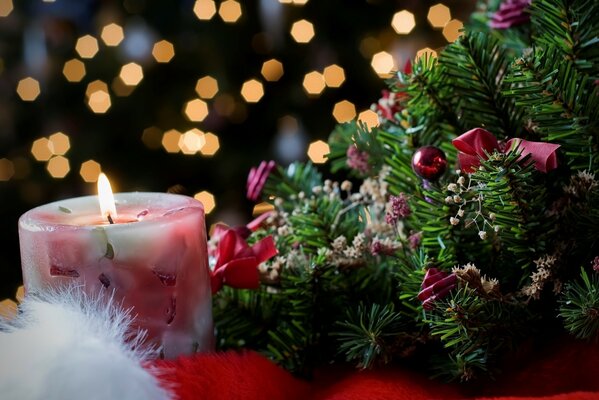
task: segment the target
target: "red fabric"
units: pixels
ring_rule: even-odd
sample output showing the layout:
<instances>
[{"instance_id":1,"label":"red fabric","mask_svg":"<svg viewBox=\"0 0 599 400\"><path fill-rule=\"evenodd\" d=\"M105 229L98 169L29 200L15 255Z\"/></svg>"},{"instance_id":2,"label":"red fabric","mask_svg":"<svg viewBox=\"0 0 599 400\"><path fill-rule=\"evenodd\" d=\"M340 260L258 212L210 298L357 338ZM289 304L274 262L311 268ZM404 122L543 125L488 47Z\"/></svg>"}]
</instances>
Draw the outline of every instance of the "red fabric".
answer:
<instances>
[{"instance_id":1,"label":"red fabric","mask_svg":"<svg viewBox=\"0 0 599 400\"><path fill-rule=\"evenodd\" d=\"M164 386L172 389L176 397L181 400L202 399L220 400L233 399L248 400L275 399L356 400L360 399L377 400L382 399L414 400L437 399L442 400L465 399L488 400L599 400L599 346L578 342L561 346L533 359L529 356L521 363L515 363L514 370L508 371L496 381L475 387L455 384L444 384L398 367L391 367L369 371L358 371L342 366L330 366L317 371L312 381L306 381L295 378L263 357L253 352L200 354L171 361L159 360L148 366L154 371L156 367L163 372L160 378ZM519 364L526 365L517 370Z\"/></svg>"}]
</instances>

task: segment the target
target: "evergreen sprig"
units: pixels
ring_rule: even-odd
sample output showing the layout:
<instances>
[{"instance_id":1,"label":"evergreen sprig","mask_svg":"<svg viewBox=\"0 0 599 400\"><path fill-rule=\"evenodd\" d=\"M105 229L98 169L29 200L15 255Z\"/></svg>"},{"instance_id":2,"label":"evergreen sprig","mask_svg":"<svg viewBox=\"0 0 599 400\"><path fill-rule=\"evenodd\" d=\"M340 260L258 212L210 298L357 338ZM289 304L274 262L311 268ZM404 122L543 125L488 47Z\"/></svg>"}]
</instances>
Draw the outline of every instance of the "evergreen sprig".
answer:
<instances>
[{"instance_id":1,"label":"evergreen sprig","mask_svg":"<svg viewBox=\"0 0 599 400\"><path fill-rule=\"evenodd\" d=\"M565 326L568 331L576 337L582 339L597 339L599 336L599 278L596 272L591 276L582 268L579 279L568 283L564 292L560 299L560 305L559 316L564 319Z\"/></svg>"}]
</instances>

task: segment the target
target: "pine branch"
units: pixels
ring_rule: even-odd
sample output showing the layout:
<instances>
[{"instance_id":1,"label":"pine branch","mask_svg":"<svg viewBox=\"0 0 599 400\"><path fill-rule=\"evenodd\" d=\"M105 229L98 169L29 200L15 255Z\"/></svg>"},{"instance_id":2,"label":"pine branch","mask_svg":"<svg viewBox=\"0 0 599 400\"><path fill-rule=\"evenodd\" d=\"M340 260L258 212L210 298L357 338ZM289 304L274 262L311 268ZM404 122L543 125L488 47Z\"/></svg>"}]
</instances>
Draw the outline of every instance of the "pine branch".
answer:
<instances>
[{"instance_id":1,"label":"pine branch","mask_svg":"<svg viewBox=\"0 0 599 400\"><path fill-rule=\"evenodd\" d=\"M274 197L295 200L300 192L308 195L312 193L312 188L316 186L322 186L322 176L311 162L303 163L295 162L284 168L279 166L269 175L263 190L265 197Z\"/></svg>"},{"instance_id":2,"label":"pine branch","mask_svg":"<svg viewBox=\"0 0 599 400\"><path fill-rule=\"evenodd\" d=\"M590 278L585 270L581 268L580 280L576 280L567 284L564 292L560 299L560 311L559 316L563 318L566 329L573 335L580 339L595 339L599 337L599 278L596 272Z\"/></svg>"}]
</instances>

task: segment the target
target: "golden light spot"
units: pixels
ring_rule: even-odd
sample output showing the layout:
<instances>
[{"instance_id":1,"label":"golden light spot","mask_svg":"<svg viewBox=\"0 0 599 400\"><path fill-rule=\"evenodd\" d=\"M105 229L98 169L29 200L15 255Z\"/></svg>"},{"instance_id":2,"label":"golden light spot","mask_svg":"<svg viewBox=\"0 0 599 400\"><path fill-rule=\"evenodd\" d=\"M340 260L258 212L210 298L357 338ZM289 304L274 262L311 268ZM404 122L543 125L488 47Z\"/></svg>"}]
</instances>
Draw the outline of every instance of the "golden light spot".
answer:
<instances>
[{"instance_id":1,"label":"golden light spot","mask_svg":"<svg viewBox=\"0 0 599 400\"><path fill-rule=\"evenodd\" d=\"M70 148L70 141L69 137L65 134L61 132L57 132L49 136L50 147L54 155L63 155L67 153Z\"/></svg>"},{"instance_id":2,"label":"golden light spot","mask_svg":"<svg viewBox=\"0 0 599 400\"><path fill-rule=\"evenodd\" d=\"M312 71L305 75L303 81L303 85L304 89L309 95L316 96L321 94L325 87L325 80L322 74L316 71Z\"/></svg>"},{"instance_id":3,"label":"golden light spot","mask_svg":"<svg viewBox=\"0 0 599 400\"><path fill-rule=\"evenodd\" d=\"M93 92L89 95L88 102L87 101L88 106L94 113L101 114L106 113L111 106L111 99L108 91L102 90L98 90Z\"/></svg>"},{"instance_id":4,"label":"golden light spot","mask_svg":"<svg viewBox=\"0 0 599 400\"><path fill-rule=\"evenodd\" d=\"M101 172L101 165L97 162L93 160L87 160L81 164L80 171L79 170L80 175L85 182L92 183L97 181L98 177Z\"/></svg>"},{"instance_id":5,"label":"golden light spot","mask_svg":"<svg viewBox=\"0 0 599 400\"><path fill-rule=\"evenodd\" d=\"M391 25L395 31L399 34L409 34L413 29L416 25L414 15L410 12L406 10L402 10L402 11L395 13L392 19Z\"/></svg>"},{"instance_id":6,"label":"golden light spot","mask_svg":"<svg viewBox=\"0 0 599 400\"><path fill-rule=\"evenodd\" d=\"M437 52L434 50L427 47L426 47L417 51L415 58L417 60L422 57L428 55L428 57L437 57Z\"/></svg>"},{"instance_id":7,"label":"golden light spot","mask_svg":"<svg viewBox=\"0 0 599 400\"><path fill-rule=\"evenodd\" d=\"M340 87L344 83L345 79L345 73L343 68L335 64L325 67L323 74L325 82L328 87L335 88Z\"/></svg>"},{"instance_id":8,"label":"golden light spot","mask_svg":"<svg viewBox=\"0 0 599 400\"><path fill-rule=\"evenodd\" d=\"M158 149L161 145L162 135L162 131L156 127L149 127L144 130L142 134L141 140L148 148L153 149Z\"/></svg>"},{"instance_id":9,"label":"golden light spot","mask_svg":"<svg viewBox=\"0 0 599 400\"><path fill-rule=\"evenodd\" d=\"M457 19L453 19L446 24L443 29L442 33L445 38L448 42L453 42L461 36L463 32L459 32L463 27L463 23Z\"/></svg>"},{"instance_id":10,"label":"golden light spot","mask_svg":"<svg viewBox=\"0 0 599 400\"><path fill-rule=\"evenodd\" d=\"M0 161L0 181L7 181L11 179L15 173L15 170L13 162L5 158L1 158Z\"/></svg>"},{"instance_id":11,"label":"golden light spot","mask_svg":"<svg viewBox=\"0 0 599 400\"><path fill-rule=\"evenodd\" d=\"M196 92L200 98L211 99L217 94L219 89L218 85L218 81L214 78L210 76L204 76L197 81L195 89Z\"/></svg>"},{"instance_id":12,"label":"golden light spot","mask_svg":"<svg viewBox=\"0 0 599 400\"><path fill-rule=\"evenodd\" d=\"M83 62L77 59L72 59L64 63L63 74L69 82L80 82L83 78L85 76L86 72L85 66Z\"/></svg>"},{"instance_id":13,"label":"golden light spot","mask_svg":"<svg viewBox=\"0 0 599 400\"><path fill-rule=\"evenodd\" d=\"M376 37L368 36L363 38L360 42L359 49L361 54L366 58L371 58L373 54L381 50L381 43Z\"/></svg>"},{"instance_id":14,"label":"golden light spot","mask_svg":"<svg viewBox=\"0 0 599 400\"><path fill-rule=\"evenodd\" d=\"M39 83L35 78L28 77L19 81L18 85L16 90L18 94L23 101L34 101L39 95L41 91Z\"/></svg>"},{"instance_id":15,"label":"golden light spot","mask_svg":"<svg viewBox=\"0 0 599 400\"><path fill-rule=\"evenodd\" d=\"M198 19L203 20L210 20L216 13L216 6L214 0L197 0L194 5L193 10Z\"/></svg>"},{"instance_id":16,"label":"golden light spot","mask_svg":"<svg viewBox=\"0 0 599 400\"><path fill-rule=\"evenodd\" d=\"M194 194L194 198L202 203L204 207L205 214L208 214L212 212L216 205L214 196L209 192L207 191L204 191Z\"/></svg>"},{"instance_id":17,"label":"golden light spot","mask_svg":"<svg viewBox=\"0 0 599 400\"><path fill-rule=\"evenodd\" d=\"M85 35L78 39L76 44L75 49L81 58L90 59L96 55L99 50L98 42L96 38L90 35Z\"/></svg>"},{"instance_id":18,"label":"golden light spot","mask_svg":"<svg viewBox=\"0 0 599 400\"><path fill-rule=\"evenodd\" d=\"M354 104L346 100L344 100L335 104L334 108L332 113L337 122L341 123L350 121L354 119L356 115L356 109Z\"/></svg>"},{"instance_id":19,"label":"golden light spot","mask_svg":"<svg viewBox=\"0 0 599 400\"><path fill-rule=\"evenodd\" d=\"M134 86L138 85L143 78L143 72L142 67L138 64L132 62L122 66L119 76L124 83L128 86Z\"/></svg>"},{"instance_id":20,"label":"golden light spot","mask_svg":"<svg viewBox=\"0 0 599 400\"><path fill-rule=\"evenodd\" d=\"M116 95L120 97L124 97L128 96L135 90L136 86L129 86L124 83L120 76L116 76L113 80L111 84L111 87L113 91Z\"/></svg>"},{"instance_id":21,"label":"golden light spot","mask_svg":"<svg viewBox=\"0 0 599 400\"><path fill-rule=\"evenodd\" d=\"M43 137L36 140L32 143L31 152L34 158L38 161L48 161L52 157L53 153L52 145L48 138Z\"/></svg>"},{"instance_id":22,"label":"golden light spot","mask_svg":"<svg viewBox=\"0 0 599 400\"><path fill-rule=\"evenodd\" d=\"M214 155L218 151L220 147L219 138L213 133L208 132L204 134L205 144L200 150L201 154L204 156L210 157Z\"/></svg>"},{"instance_id":23,"label":"golden light spot","mask_svg":"<svg viewBox=\"0 0 599 400\"><path fill-rule=\"evenodd\" d=\"M10 320L16 317L18 309L17 305L13 300L9 299L5 299L5 300L0 301L0 317L1 317L7 320Z\"/></svg>"},{"instance_id":24,"label":"golden light spot","mask_svg":"<svg viewBox=\"0 0 599 400\"><path fill-rule=\"evenodd\" d=\"M275 206L267 202L262 202L257 204L253 207L252 216L257 216L262 214L266 212L273 211Z\"/></svg>"},{"instance_id":25,"label":"golden light spot","mask_svg":"<svg viewBox=\"0 0 599 400\"><path fill-rule=\"evenodd\" d=\"M311 41L315 34L314 28L312 23L304 19L303 19L294 23L291 28L290 32L294 40L298 43L307 43Z\"/></svg>"},{"instance_id":26,"label":"golden light spot","mask_svg":"<svg viewBox=\"0 0 599 400\"><path fill-rule=\"evenodd\" d=\"M242 13L241 4L234 0L226 0L220 4L219 10L218 12L223 21L227 23L234 23L241 17Z\"/></svg>"},{"instance_id":27,"label":"golden light spot","mask_svg":"<svg viewBox=\"0 0 599 400\"><path fill-rule=\"evenodd\" d=\"M316 164L321 164L326 163L327 159L326 155L328 155L330 151L329 146L327 143L321 140L313 142L308 146L307 154L311 161Z\"/></svg>"},{"instance_id":28,"label":"golden light spot","mask_svg":"<svg viewBox=\"0 0 599 400\"><path fill-rule=\"evenodd\" d=\"M438 4L431 6L428 12L427 19L433 28L442 28L451 20L451 16L450 9L442 3L438 3Z\"/></svg>"},{"instance_id":29,"label":"golden light spot","mask_svg":"<svg viewBox=\"0 0 599 400\"><path fill-rule=\"evenodd\" d=\"M251 79L243 83L241 90L241 94L244 99L249 103L255 103L259 101L263 97L264 93L263 84L259 81L255 79Z\"/></svg>"},{"instance_id":30,"label":"golden light spot","mask_svg":"<svg viewBox=\"0 0 599 400\"><path fill-rule=\"evenodd\" d=\"M24 299L25 292L24 290L24 286L20 285L18 288L15 295L15 299L19 302L22 302Z\"/></svg>"},{"instance_id":31,"label":"golden light spot","mask_svg":"<svg viewBox=\"0 0 599 400\"><path fill-rule=\"evenodd\" d=\"M225 93L217 96L214 103L214 108L217 113L222 116L226 116L226 117L230 116L234 113L235 109L235 99L230 95Z\"/></svg>"},{"instance_id":32,"label":"golden light spot","mask_svg":"<svg viewBox=\"0 0 599 400\"><path fill-rule=\"evenodd\" d=\"M124 38L124 33L123 28L119 25L115 23L111 23L103 27L101 34L101 38L106 45L113 47L117 46L121 43Z\"/></svg>"},{"instance_id":33,"label":"golden light spot","mask_svg":"<svg viewBox=\"0 0 599 400\"><path fill-rule=\"evenodd\" d=\"M67 175L70 170L69 160L63 156L58 156L51 158L48 162L46 167L48 171L53 178L63 178Z\"/></svg>"},{"instance_id":34,"label":"golden light spot","mask_svg":"<svg viewBox=\"0 0 599 400\"><path fill-rule=\"evenodd\" d=\"M173 44L166 40L162 40L155 43L153 47L152 54L155 59L158 63L167 63L171 61L175 54L174 48Z\"/></svg>"},{"instance_id":35,"label":"golden light spot","mask_svg":"<svg viewBox=\"0 0 599 400\"><path fill-rule=\"evenodd\" d=\"M292 4L292 0L279 0L279 3L284 4Z\"/></svg>"},{"instance_id":36,"label":"golden light spot","mask_svg":"<svg viewBox=\"0 0 599 400\"><path fill-rule=\"evenodd\" d=\"M12 12L14 8L12 0L0 0L0 17L6 17Z\"/></svg>"},{"instance_id":37,"label":"golden light spot","mask_svg":"<svg viewBox=\"0 0 599 400\"><path fill-rule=\"evenodd\" d=\"M364 123L367 127L371 129L379 125L379 119L377 113L371 110L366 110L361 112L358 116L358 120Z\"/></svg>"},{"instance_id":38,"label":"golden light spot","mask_svg":"<svg viewBox=\"0 0 599 400\"><path fill-rule=\"evenodd\" d=\"M309 1L307 0L292 0L292 3L295 5L304 5Z\"/></svg>"},{"instance_id":39,"label":"golden light spot","mask_svg":"<svg viewBox=\"0 0 599 400\"><path fill-rule=\"evenodd\" d=\"M178 145L182 153L186 155L191 155L195 154L201 150L205 143L204 133L198 129L194 128L180 136Z\"/></svg>"},{"instance_id":40,"label":"golden light spot","mask_svg":"<svg viewBox=\"0 0 599 400\"><path fill-rule=\"evenodd\" d=\"M388 77L395 68L395 62L392 55L384 51L382 51L373 55L371 65L374 70L379 76L384 78Z\"/></svg>"},{"instance_id":41,"label":"golden light spot","mask_svg":"<svg viewBox=\"0 0 599 400\"><path fill-rule=\"evenodd\" d=\"M93 93L97 91L103 91L107 93L108 93L108 87L106 83L100 80L96 80L91 82L87 85L86 92L86 97L88 97L89 98L92 94Z\"/></svg>"},{"instance_id":42,"label":"golden light spot","mask_svg":"<svg viewBox=\"0 0 599 400\"><path fill-rule=\"evenodd\" d=\"M284 73L283 64L279 61L275 59L271 59L264 62L261 69L261 73L265 80L272 82L273 81L278 81L282 77Z\"/></svg>"},{"instance_id":43,"label":"golden light spot","mask_svg":"<svg viewBox=\"0 0 599 400\"><path fill-rule=\"evenodd\" d=\"M200 122L204 120L208 115L209 111L208 110L208 106L206 102L200 99L193 99L195 100L188 101L185 106L183 110L184 115L188 120L196 122Z\"/></svg>"},{"instance_id":44,"label":"golden light spot","mask_svg":"<svg viewBox=\"0 0 599 400\"><path fill-rule=\"evenodd\" d=\"M179 141L182 134L178 131L172 128L171 130L164 132L161 143L164 149L169 153L178 153L180 150L179 145Z\"/></svg>"}]
</instances>

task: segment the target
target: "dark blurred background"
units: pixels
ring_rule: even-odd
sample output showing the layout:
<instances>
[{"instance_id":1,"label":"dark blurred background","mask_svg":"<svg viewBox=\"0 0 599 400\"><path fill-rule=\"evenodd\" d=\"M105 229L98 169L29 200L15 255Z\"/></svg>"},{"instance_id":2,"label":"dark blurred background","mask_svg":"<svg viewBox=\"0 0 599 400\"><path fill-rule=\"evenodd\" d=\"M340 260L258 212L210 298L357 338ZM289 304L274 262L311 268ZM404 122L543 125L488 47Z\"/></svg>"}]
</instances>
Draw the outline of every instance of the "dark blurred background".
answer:
<instances>
[{"instance_id":1,"label":"dark blurred background","mask_svg":"<svg viewBox=\"0 0 599 400\"><path fill-rule=\"evenodd\" d=\"M208 226L217 221L240 225L251 218L254 205L245 199L245 182L249 168L264 159L273 159L283 164L309 158L321 163L327 150L324 142L336 123L358 118L376 125L376 115L369 109L385 86L384 79L416 55L437 50L453 39L475 5L472 0L414 1L353 0L254 0L246 1L54 0L0 0L0 219L1 223L0 298L13 297L16 287L21 284L17 222L19 216L28 209L55 200L95 193L95 179L101 170L110 177L115 191L175 191L195 196L206 204Z\"/></svg>"}]
</instances>

